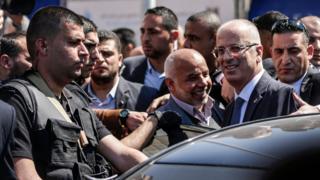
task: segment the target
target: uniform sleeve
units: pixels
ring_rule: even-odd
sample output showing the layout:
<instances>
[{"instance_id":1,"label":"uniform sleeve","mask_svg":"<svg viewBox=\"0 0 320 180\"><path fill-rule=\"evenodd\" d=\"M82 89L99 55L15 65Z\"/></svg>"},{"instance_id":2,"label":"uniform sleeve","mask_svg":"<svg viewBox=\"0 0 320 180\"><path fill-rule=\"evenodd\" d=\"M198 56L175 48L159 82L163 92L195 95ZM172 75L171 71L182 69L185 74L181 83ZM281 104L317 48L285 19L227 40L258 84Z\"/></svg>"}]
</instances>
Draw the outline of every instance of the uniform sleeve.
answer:
<instances>
[{"instance_id":1,"label":"uniform sleeve","mask_svg":"<svg viewBox=\"0 0 320 180\"><path fill-rule=\"evenodd\" d=\"M111 134L109 130L105 127L99 119L95 116L95 119L97 131L99 141L104 137Z\"/></svg>"},{"instance_id":2,"label":"uniform sleeve","mask_svg":"<svg viewBox=\"0 0 320 180\"><path fill-rule=\"evenodd\" d=\"M32 152L32 145L30 137L31 128L33 123L32 122L32 118L29 117L33 117L31 114L26 112L27 108L28 109L23 97L18 92L14 91L2 91L0 97L2 100L13 106L16 112L16 127L14 131L14 137L13 144L11 148L12 157L22 157L26 158L33 159Z\"/></svg>"}]
</instances>

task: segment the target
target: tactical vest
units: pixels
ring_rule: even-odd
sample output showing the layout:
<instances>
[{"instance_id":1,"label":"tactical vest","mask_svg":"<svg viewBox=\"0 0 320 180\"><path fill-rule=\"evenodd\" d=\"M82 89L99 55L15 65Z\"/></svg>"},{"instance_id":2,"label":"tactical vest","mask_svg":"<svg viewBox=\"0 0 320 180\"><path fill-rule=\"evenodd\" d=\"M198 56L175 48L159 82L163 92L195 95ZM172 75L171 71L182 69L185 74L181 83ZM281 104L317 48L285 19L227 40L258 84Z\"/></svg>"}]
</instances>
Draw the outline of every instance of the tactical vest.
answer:
<instances>
[{"instance_id":1,"label":"tactical vest","mask_svg":"<svg viewBox=\"0 0 320 180\"><path fill-rule=\"evenodd\" d=\"M32 151L36 169L40 176L45 179L86 179L85 177L89 175L91 177L107 177L110 173L110 167L103 157L95 152L99 141L97 137L96 126L94 116L96 115L88 108L87 103L64 87L63 92L69 99L69 106L72 119L77 123L73 123L66 121L59 111L41 91L27 81L23 80L13 80L1 87L1 90L17 91L24 99L27 106L27 114L31 116L30 119L32 119L31 125L32 129L30 133L30 137L32 144ZM82 129L85 133L88 143L84 148L79 143L80 132Z\"/></svg>"}]
</instances>

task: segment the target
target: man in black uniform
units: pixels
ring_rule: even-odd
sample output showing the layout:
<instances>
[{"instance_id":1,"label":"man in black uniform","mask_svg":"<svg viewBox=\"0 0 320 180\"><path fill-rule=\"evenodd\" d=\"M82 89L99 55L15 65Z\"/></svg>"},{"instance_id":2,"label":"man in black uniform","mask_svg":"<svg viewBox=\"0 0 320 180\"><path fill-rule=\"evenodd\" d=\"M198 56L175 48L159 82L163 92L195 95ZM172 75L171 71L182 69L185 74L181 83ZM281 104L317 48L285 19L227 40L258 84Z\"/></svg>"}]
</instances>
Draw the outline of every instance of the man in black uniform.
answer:
<instances>
[{"instance_id":1,"label":"man in black uniform","mask_svg":"<svg viewBox=\"0 0 320 180\"><path fill-rule=\"evenodd\" d=\"M27 45L32 60L33 70L26 73L21 80L13 80L1 88L1 98L16 108L17 118L17 127L15 131L14 145L12 151L16 173L19 179L80 179L85 176L100 173L107 171L106 164L100 154L111 162L115 168L122 172L147 159L145 155L138 151L123 145L115 138L104 127L84 101L64 87L70 82L80 76L84 58L88 57L88 52L84 45L84 34L81 20L78 15L67 9L60 7L48 7L40 10L32 17L27 33Z\"/></svg>"}]
</instances>

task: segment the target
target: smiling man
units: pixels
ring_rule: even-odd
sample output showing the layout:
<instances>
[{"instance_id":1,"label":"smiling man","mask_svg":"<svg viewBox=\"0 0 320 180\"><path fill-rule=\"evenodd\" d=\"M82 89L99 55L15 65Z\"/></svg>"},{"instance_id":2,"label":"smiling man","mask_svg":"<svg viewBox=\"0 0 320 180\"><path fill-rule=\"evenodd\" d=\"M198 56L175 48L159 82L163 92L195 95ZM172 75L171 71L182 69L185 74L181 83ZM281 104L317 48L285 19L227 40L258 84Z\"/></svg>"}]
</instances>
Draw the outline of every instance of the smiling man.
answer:
<instances>
[{"instance_id":1,"label":"smiling man","mask_svg":"<svg viewBox=\"0 0 320 180\"><path fill-rule=\"evenodd\" d=\"M222 120L222 114L215 105L215 101L208 95L212 86L212 82L210 78L209 70L206 64L204 57L197 51L190 49L180 49L170 54L165 63L165 73L166 77L165 82L170 92L170 98L166 105L159 108L160 111L167 111L169 110L174 111L181 116L182 120L181 124L194 125L211 127L216 129L220 127L216 124Z\"/></svg>"},{"instance_id":2,"label":"smiling man","mask_svg":"<svg viewBox=\"0 0 320 180\"><path fill-rule=\"evenodd\" d=\"M226 108L223 126L226 126L254 120L258 119L284 115L288 114L296 110L292 94L294 90L272 79L263 68L262 61L263 48L260 41L259 33L254 24L246 20L232 20L224 24L218 29L217 36L217 46L215 49L215 54L217 57L225 77L228 81L235 89L235 100Z\"/></svg>"}]
</instances>

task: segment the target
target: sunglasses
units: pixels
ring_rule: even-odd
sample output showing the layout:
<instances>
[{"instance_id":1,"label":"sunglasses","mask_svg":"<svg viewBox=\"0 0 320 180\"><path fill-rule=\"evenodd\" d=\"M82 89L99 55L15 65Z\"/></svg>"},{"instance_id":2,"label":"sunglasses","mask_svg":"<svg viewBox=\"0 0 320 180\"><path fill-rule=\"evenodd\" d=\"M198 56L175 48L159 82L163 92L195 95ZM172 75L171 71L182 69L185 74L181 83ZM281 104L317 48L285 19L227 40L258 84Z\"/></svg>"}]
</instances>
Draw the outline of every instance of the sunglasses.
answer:
<instances>
[{"instance_id":1,"label":"sunglasses","mask_svg":"<svg viewBox=\"0 0 320 180\"><path fill-rule=\"evenodd\" d=\"M297 20L280 20L276 22L272 25L271 32L273 34L278 33L293 32L298 31L302 32L307 36L305 37L309 38L309 35L307 30L302 22Z\"/></svg>"}]
</instances>

